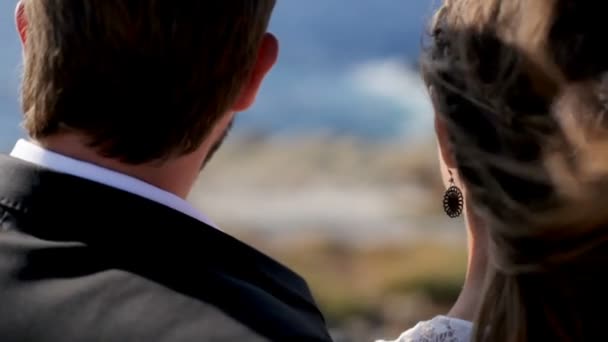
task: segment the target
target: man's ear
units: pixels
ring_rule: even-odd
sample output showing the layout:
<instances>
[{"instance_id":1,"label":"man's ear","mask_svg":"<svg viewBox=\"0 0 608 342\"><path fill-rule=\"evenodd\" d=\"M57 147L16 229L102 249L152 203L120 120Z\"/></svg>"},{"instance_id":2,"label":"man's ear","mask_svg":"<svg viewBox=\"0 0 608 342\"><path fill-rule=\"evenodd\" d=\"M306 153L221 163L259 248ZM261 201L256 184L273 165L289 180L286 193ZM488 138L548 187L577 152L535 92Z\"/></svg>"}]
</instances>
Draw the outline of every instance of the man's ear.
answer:
<instances>
[{"instance_id":1,"label":"man's ear","mask_svg":"<svg viewBox=\"0 0 608 342\"><path fill-rule=\"evenodd\" d=\"M237 100L233 106L231 111L238 112L242 112L252 106L255 101L263 80L275 64L278 58L279 48L279 44L277 38L270 33L266 33L263 38L255 65L250 78L247 83L245 83Z\"/></svg>"},{"instance_id":2,"label":"man's ear","mask_svg":"<svg viewBox=\"0 0 608 342\"><path fill-rule=\"evenodd\" d=\"M27 38L27 29L28 23L23 3L22 1L19 1L16 6L15 15L16 27L23 45L25 45Z\"/></svg>"}]
</instances>

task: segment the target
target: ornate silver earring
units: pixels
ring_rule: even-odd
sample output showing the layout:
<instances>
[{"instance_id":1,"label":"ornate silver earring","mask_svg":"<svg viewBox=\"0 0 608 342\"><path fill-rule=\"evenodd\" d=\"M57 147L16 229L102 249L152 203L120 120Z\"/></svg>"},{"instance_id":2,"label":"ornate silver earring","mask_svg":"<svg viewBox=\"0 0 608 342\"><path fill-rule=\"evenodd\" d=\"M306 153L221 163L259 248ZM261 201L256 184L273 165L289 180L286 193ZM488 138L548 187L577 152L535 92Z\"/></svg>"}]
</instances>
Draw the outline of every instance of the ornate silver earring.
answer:
<instances>
[{"instance_id":1,"label":"ornate silver earring","mask_svg":"<svg viewBox=\"0 0 608 342\"><path fill-rule=\"evenodd\" d=\"M462 215L464 201L463 199L463 195L461 191L455 184L452 172L451 170L448 170L450 177L449 181L451 185L446 191L444 195L443 201L443 205L445 213L451 218L456 218Z\"/></svg>"}]
</instances>

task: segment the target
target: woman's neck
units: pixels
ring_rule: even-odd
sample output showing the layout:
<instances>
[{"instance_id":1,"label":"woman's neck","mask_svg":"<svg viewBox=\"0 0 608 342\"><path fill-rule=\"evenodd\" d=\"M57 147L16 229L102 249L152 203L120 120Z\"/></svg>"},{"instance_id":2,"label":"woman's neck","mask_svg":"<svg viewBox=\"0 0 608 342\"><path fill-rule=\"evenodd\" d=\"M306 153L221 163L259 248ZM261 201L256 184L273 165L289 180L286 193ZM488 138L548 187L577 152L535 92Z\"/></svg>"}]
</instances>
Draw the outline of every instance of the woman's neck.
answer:
<instances>
[{"instance_id":1,"label":"woman's neck","mask_svg":"<svg viewBox=\"0 0 608 342\"><path fill-rule=\"evenodd\" d=\"M468 261L467 272L464 285L456 302L448 314L451 317L457 318L469 321L473 321L481 302L484 285L488 264L488 234L480 219L468 208L465 209L466 216L465 217L468 235Z\"/></svg>"}]
</instances>

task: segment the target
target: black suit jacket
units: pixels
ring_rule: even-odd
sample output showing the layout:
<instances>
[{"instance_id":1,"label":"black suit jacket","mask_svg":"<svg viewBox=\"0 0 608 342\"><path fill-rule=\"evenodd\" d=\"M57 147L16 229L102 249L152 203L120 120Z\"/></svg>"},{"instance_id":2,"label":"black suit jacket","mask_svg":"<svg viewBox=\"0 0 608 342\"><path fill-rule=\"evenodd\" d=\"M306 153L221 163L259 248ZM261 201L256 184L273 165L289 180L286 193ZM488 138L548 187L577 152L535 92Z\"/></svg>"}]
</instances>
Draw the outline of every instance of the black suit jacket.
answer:
<instances>
[{"instance_id":1,"label":"black suit jacket","mask_svg":"<svg viewBox=\"0 0 608 342\"><path fill-rule=\"evenodd\" d=\"M254 341L331 341L323 317L317 308L305 282L290 270L261 253L214 228L159 204L125 192L89 181L44 169L0 154L0 342L55 341L111 342Z\"/></svg>"}]
</instances>

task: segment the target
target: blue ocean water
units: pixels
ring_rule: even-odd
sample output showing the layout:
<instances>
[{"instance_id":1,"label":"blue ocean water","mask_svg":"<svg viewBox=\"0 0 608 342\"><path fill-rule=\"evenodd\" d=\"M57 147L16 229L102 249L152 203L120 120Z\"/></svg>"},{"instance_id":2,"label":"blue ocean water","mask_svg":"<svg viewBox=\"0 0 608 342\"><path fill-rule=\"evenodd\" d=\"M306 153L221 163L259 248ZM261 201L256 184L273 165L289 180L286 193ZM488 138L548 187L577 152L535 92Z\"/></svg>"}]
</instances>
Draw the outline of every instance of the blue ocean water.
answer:
<instances>
[{"instance_id":1,"label":"blue ocean water","mask_svg":"<svg viewBox=\"0 0 608 342\"><path fill-rule=\"evenodd\" d=\"M430 126L430 107L420 80L413 67L417 58L424 26L433 9L433 0L309 0L305 1L279 0L270 30L277 35L281 43L281 55L278 64L265 83L254 108L246 113L241 113L235 127L235 134L255 133L292 136L322 133L354 136L366 139L392 139L427 134ZM18 103L18 90L20 47L13 25L14 1L1 1L0 6L0 151L6 151L22 133L19 128L20 114Z\"/></svg>"}]
</instances>

